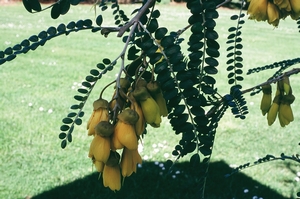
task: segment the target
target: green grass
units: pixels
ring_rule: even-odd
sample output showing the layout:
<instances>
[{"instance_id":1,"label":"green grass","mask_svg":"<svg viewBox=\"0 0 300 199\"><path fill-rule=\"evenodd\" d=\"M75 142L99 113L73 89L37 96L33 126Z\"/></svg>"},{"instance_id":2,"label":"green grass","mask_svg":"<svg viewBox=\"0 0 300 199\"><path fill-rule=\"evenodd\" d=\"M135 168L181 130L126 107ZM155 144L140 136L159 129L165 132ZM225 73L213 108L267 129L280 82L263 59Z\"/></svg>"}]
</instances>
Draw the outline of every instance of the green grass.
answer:
<instances>
[{"instance_id":1,"label":"green grass","mask_svg":"<svg viewBox=\"0 0 300 199\"><path fill-rule=\"evenodd\" d=\"M73 143L69 144L65 150L60 149L60 142L58 136L61 119L67 115L70 106L75 102L73 95L77 94L75 87L85 78L91 68L96 66L104 57L114 58L119 54L122 47L119 42L120 38L115 38L113 34L105 38L98 33L92 34L88 31L83 31L67 36L61 36L46 43L45 47L41 47L24 55L20 55L13 61L0 66L0 91L1 95L0 106L0 131L1 135L0 144L0 198L23 198L28 195L32 196L40 194L48 190L58 191L63 190L67 192L71 190L75 193L79 194L77 185L88 190L79 196L92 198L100 193L93 189L100 190L101 182L95 186L96 177L87 154L91 137L86 136L85 124L90 113L92 100L96 99L103 87L114 79L115 71L103 76L90 98L84 110L86 114L83 125L76 128L73 134ZM227 165L238 165L253 161L268 154L280 155L280 153L292 154L298 152L298 142L299 104L297 98L293 106L295 121L285 128L281 128L276 122L272 127L267 126L266 118L261 115L259 109L260 96L251 97L246 95L249 107L250 113L245 121L234 119L228 111L220 123L217 132L213 156L213 162L225 161L222 167L228 173ZM245 70L251 68L287 59L298 57L300 47L295 43L299 37L296 23L289 19L280 22L280 27L275 29L267 24L247 20L243 28L243 50ZM139 184L144 183L143 189L131 193L142 198L143 194L148 193L150 198L166 198L171 195L176 198L174 194L178 190L182 193L186 190L179 187L187 188L183 180L173 182L162 177L157 180L145 180L161 171L152 167L155 161L163 162L172 157L171 153L180 136L174 136L171 128L165 119L161 128L157 129L149 128L144 140L144 147L141 155L147 162L131 180L136 191ZM52 20L48 11L32 15L26 12L21 4L6 6L0 6L0 51L20 42L24 39L49 27L75 20L90 18L94 20L95 16L89 5L73 7L67 15L61 17L57 20ZM276 191L284 197L293 198L296 192L300 191L299 186L295 178L299 168L298 164L278 161L247 169L241 173L252 177L250 185L228 187L226 183L222 183L224 190L242 198L244 194L234 194L255 185ZM234 22L228 19L234 11L228 10L220 10L220 19L217 26L222 55L220 59L219 74L217 75L219 91L223 94L228 92L227 82L226 59L226 44L227 30L229 26L235 26ZM170 30L176 31L184 26L189 15L184 6L176 6L162 5L160 25L167 25ZM267 71L245 77L244 89L266 80L269 76ZM213 176L209 184L208 193L214 194L213 188L217 182L216 174L225 175L217 169L210 169ZM291 80L295 95L300 92L299 81L295 75ZM111 25L110 14L105 14L104 25ZM104 189L102 197L112 198L112 194ZM188 168L184 163L189 157L181 159L179 167ZM105 98L111 98L111 89L104 93ZM198 177L188 172L188 176L196 181ZM190 189L191 195L176 195L191 198L194 189ZM133 6L124 5L124 9L129 11ZM40 198L48 198L53 195L40 195ZM128 182L125 189L130 193L130 186ZM93 186L88 189L87 184L92 182ZM187 41L188 32L183 34ZM153 194L146 185L152 187ZM191 188L196 184L188 184Z\"/></svg>"}]
</instances>

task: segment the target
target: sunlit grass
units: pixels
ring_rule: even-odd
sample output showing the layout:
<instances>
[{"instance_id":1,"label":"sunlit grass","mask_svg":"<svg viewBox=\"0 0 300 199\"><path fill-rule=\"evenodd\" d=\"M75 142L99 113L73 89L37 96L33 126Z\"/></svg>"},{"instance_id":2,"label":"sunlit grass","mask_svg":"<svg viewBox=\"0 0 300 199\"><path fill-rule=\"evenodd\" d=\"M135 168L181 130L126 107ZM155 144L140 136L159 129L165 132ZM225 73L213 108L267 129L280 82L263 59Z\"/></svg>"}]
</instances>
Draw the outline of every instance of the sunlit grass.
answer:
<instances>
[{"instance_id":1,"label":"sunlit grass","mask_svg":"<svg viewBox=\"0 0 300 199\"><path fill-rule=\"evenodd\" d=\"M120 42L121 38L117 38L112 34L105 38L99 33L92 34L88 31L82 31L68 36L61 36L47 42L45 47L41 47L24 55L20 55L13 61L0 66L0 91L1 95L0 106L0 131L1 135L0 148L0 174L0 198L20 198L30 195L34 195L56 186L65 184L74 180L85 176L93 172L91 162L87 157L87 153L91 139L86 133L85 124L91 110L93 100L97 98L103 87L114 79L116 71L104 75L91 96L85 109L85 115L83 125L76 128L73 134L73 141L65 150L61 150L58 136L62 118L66 116L72 103L76 103L72 96L76 94L76 90L91 68L96 66L105 56L112 59L120 53L122 46ZM246 94L250 113L245 121L234 119L229 110L219 125L217 132L213 156L213 161L222 160L229 164L237 166L269 154L279 155L283 152L287 154L297 153L298 148L298 136L299 104L297 98L293 105L295 116L295 121L285 128L281 128L277 123L270 127L267 126L266 118L262 116L259 110L260 96L251 97ZM280 27L276 29L263 23L246 20L243 30L243 50L245 70L282 60L297 57L300 47L295 44L299 35L295 21L287 19L280 23ZM30 14L20 5L0 6L0 51L21 42L22 40L51 26L87 18L95 19L95 14L89 5L84 6L72 7L71 12L57 20L52 20L48 11L38 14ZM246 174L288 197L297 192L296 174L278 162L274 162L245 170ZM164 120L161 128L155 129L150 127L143 140L142 150L141 154L144 160L158 162L173 158L171 153L180 136L174 135L168 121ZM228 19L234 11L226 10L220 10L220 19L217 28L219 34L222 54L220 60L219 73L216 77L218 81L218 87L221 94L227 93L226 48L227 28L236 24ZM160 24L170 26L170 31L175 31L185 26L189 15L184 6L162 6ZM266 80L270 76L266 72L245 77L244 89ZM292 77L292 85L296 98L300 90L298 77ZM104 24L111 25L110 14L106 14ZM104 94L105 98L110 99L112 90L107 90ZM292 163L292 167L296 172L300 168ZM187 42L189 32L183 34ZM123 6L128 11L134 6ZM182 161L188 160L187 156ZM167 17L163 18L166 13Z\"/></svg>"}]
</instances>

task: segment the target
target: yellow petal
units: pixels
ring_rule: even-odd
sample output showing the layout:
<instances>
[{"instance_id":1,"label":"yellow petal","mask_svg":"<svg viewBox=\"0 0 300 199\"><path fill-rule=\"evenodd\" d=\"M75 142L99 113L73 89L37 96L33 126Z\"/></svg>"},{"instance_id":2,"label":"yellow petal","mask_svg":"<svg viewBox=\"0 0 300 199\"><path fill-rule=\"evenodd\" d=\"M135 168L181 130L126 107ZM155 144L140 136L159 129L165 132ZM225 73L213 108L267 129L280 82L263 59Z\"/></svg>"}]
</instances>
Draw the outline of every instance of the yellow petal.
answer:
<instances>
[{"instance_id":1,"label":"yellow petal","mask_svg":"<svg viewBox=\"0 0 300 199\"><path fill-rule=\"evenodd\" d=\"M105 187L109 187L112 191L119 191L121 188L121 179L120 168L118 164L117 165L112 167L105 165L103 171L103 184Z\"/></svg>"},{"instance_id":2,"label":"yellow petal","mask_svg":"<svg viewBox=\"0 0 300 199\"><path fill-rule=\"evenodd\" d=\"M251 15L249 17L250 19L254 19L258 21L264 21L268 19L267 16L267 8L268 0L251 0L248 9L247 14Z\"/></svg>"}]
</instances>

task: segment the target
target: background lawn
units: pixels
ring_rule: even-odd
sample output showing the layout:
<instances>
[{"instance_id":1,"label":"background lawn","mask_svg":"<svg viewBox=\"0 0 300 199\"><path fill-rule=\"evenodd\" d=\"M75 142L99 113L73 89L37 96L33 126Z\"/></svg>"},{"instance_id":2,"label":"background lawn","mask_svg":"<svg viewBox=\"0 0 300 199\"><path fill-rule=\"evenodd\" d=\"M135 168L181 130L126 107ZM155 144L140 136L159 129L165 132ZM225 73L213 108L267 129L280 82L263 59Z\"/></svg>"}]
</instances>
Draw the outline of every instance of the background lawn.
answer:
<instances>
[{"instance_id":1,"label":"background lawn","mask_svg":"<svg viewBox=\"0 0 300 199\"><path fill-rule=\"evenodd\" d=\"M18 56L15 60L0 66L0 91L1 95L0 106L0 198L21 198L38 195L39 198L186 198L196 198L197 170L188 166L189 156L180 160L174 173L169 175L159 175L165 173L163 163L168 159L173 159L171 152L180 138L173 133L168 121L164 120L161 128L157 129L149 128L144 140L141 154L145 162L135 175L125 182L125 186L121 193L115 194L102 187L102 182L97 180L97 176L87 155L91 138L87 136L85 125L91 111L92 103L98 96L104 86L114 79L117 68L103 77L96 87L84 110L86 112L83 125L76 128L73 134L73 142L62 151L58 137L61 121L69 112L69 106L76 102L73 98L82 81L92 68L104 58L114 59L120 52L122 48L121 38L116 38L112 33L106 39L98 33L92 34L88 31L82 31L68 36L61 36L47 42L45 46ZM228 112L219 124L213 154L213 162L208 183L207 198L260 198L294 198L299 189L299 164L287 161L276 161L247 169L229 180L222 177L230 171L229 165L234 167L248 162L252 162L268 154L279 155L283 152L289 156L299 151L299 132L300 104L298 100L300 89L299 78L295 75L290 78L297 101L292 105L296 120L284 129L277 122L269 128L265 117L259 112L260 95L252 97L246 95L250 113L244 121L236 119ZM300 40L296 22L288 18L275 28L266 24L245 19L246 23L242 29L245 74L248 69L299 56L300 46L296 43ZM56 20L51 20L49 11L36 14L28 14L21 4L0 6L0 50L11 47L34 34L60 24L87 18L95 19L95 14L89 5L83 5L71 8L70 12ZM220 8L217 29L220 37L221 53L219 71L217 75L219 93L224 94L228 93L226 63L226 47L227 29L236 24L228 18L237 11ZM160 25L166 25L169 31L176 31L184 27L189 16L184 5L165 5L160 5L161 17ZM273 71L265 71L261 73L245 76L244 89L267 80ZM104 14L104 26L110 26L114 22L110 19L111 13L108 9ZM137 5L121 5L129 15ZM112 88L104 92L104 98L111 99ZM182 35L187 40L189 33L187 32Z\"/></svg>"}]
</instances>

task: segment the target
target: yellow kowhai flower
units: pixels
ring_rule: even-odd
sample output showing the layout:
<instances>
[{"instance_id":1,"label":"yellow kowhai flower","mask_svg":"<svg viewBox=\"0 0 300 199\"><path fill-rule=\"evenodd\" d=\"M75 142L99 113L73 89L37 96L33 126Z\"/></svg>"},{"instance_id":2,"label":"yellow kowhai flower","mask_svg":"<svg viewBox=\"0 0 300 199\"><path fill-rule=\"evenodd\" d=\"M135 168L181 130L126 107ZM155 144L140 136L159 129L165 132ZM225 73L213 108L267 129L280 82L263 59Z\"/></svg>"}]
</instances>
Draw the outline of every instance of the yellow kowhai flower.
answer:
<instances>
[{"instance_id":1,"label":"yellow kowhai flower","mask_svg":"<svg viewBox=\"0 0 300 199\"><path fill-rule=\"evenodd\" d=\"M248 9L247 14L250 14L249 19L253 19L259 21L264 21L268 19L267 14L267 10L268 0L251 0Z\"/></svg>"},{"instance_id":2,"label":"yellow kowhai flower","mask_svg":"<svg viewBox=\"0 0 300 199\"><path fill-rule=\"evenodd\" d=\"M124 181L125 177L129 177L133 172L136 173L137 169L137 164L141 164L142 163L142 159L137 149L135 150L130 150L126 147L123 149L122 156L120 164L122 176L124 177L123 179Z\"/></svg>"},{"instance_id":3,"label":"yellow kowhai flower","mask_svg":"<svg viewBox=\"0 0 300 199\"><path fill-rule=\"evenodd\" d=\"M274 25L276 27L278 26L280 18L280 11L278 7L274 4L270 2L268 2L267 11L268 19L268 23Z\"/></svg>"},{"instance_id":4,"label":"yellow kowhai flower","mask_svg":"<svg viewBox=\"0 0 300 199\"><path fill-rule=\"evenodd\" d=\"M109 187L112 191L119 191L121 188L121 177L120 168L119 164L117 164L113 166L109 166L105 165L103 171L102 178L103 176L103 184L105 187Z\"/></svg>"},{"instance_id":5,"label":"yellow kowhai flower","mask_svg":"<svg viewBox=\"0 0 300 199\"><path fill-rule=\"evenodd\" d=\"M99 161L105 163L106 163L109 157L110 153L110 147L111 149L110 142L110 137L104 137L97 135L95 135L90 145L90 147L88 157L92 158L92 160Z\"/></svg>"},{"instance_id":6,"label":"yellow kowhai flower","mask_svg":"<svg viewBox=\"0 0 300 199\"><path fill-rule=\"evenodd\" d=\"M106 100L102 99L97 99L99 100L94 101L93 106L94 107L93 112L88 121L87 125L88 135L95 135L95 128L98 123L102 121L107 121L109 120L108 103Z\"/></svg>"}]
</instances>

